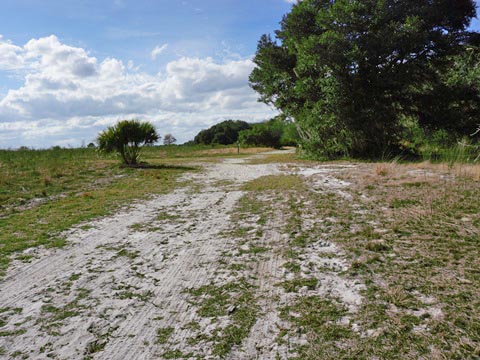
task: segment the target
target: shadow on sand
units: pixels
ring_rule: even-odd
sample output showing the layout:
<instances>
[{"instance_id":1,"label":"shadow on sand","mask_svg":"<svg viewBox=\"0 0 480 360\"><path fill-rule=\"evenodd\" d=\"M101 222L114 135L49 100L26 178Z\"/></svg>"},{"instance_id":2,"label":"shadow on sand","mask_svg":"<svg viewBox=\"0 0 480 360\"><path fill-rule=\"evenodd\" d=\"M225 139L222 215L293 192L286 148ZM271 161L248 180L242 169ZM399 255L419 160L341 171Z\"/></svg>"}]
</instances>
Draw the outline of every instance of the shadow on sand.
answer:
<instances>
[{"instance_id":1,"label":"shadow on sand","mask_svg":"<svg viewBox=\"0 0 480 360\"><path fill-rule=\"evenodd\" d=\"M124 168L135 169L150 169L159 170L166 169L173 170L192 171L200 169L197 167L188 166L174 165L160 164L156 165L145 163L139 163L141 164L130 165L126 165L124 164L120 167Z\"/></svg>"}]
</instances>

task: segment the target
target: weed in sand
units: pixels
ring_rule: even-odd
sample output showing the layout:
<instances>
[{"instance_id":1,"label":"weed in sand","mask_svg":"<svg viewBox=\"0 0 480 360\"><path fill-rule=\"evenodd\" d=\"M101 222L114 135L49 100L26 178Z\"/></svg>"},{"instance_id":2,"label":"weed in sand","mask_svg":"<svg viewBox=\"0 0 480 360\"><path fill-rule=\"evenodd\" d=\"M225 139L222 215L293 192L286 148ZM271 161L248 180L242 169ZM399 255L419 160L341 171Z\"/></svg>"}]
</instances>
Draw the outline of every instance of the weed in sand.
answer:
<instances>
[{"instance_id":1,"label":"weed in sand","mask_svg":"<svg viewBox=\"0 0 480 360\"><path fill-rule=\"evenodd\" d=\"M199 316L212 318L216 318L229 315L231 319L230 323L220 332L215 333L208 339L214 343L214 348L213 353L218 356L223 357L230 352L233 346L241 344L242 340L249 335L251 327L255 324L257 315L259 310L254 295L254 287L244 279L237 280L239 281L218 286L212 284L188 291L195 300L198 307L197 312Z\"/></svg>"},{"instance_id":2,"label":"weed in sand","mask_svg":"<svg viewBox=\"0 0 480 360\"><path fill-rule=\"evenodd\" d=\"M25 329L19 329L15 330L10 330L0 331L0 337L5 337L21 335L25 333L26 333L27 330Z\"/></svg>"},{"instance_id":3,"label":"weed in sand","mask_svg":"<svg viewBox=\"0 0 480 360\"><path fill-rule=\"evenodd\" d=\"M179 350L168 350L162 354L162 359L185 359L192 358L193 356L193 354L185 354L183 353Z\"/></svg>"},{"instance_id":4,"label":"weed in sand","mask_svg":"<svg viewBox=\"0 0 480 360\"><path fill-rule=\"evenodd\" d=\"M283 287L287 293L297 292L302 288L306 288L309 290L315 290L318 284L318 279L314 278L299 278L291 280L290 280L282 282L283 283L277 284Z\"/></svg>"},{"instance_id":5,"label":"weed in sand","mask_svg":"<svg viewBox=\"0 0 480 360\"><path fill-rule=\"evenodd\" d=\"M164 327L166 328L161 328L157 329L157 334L156 343L159 344L165 344L173 333L174 332L174 328L172 327Z\"/></svg>"}]
</instances>

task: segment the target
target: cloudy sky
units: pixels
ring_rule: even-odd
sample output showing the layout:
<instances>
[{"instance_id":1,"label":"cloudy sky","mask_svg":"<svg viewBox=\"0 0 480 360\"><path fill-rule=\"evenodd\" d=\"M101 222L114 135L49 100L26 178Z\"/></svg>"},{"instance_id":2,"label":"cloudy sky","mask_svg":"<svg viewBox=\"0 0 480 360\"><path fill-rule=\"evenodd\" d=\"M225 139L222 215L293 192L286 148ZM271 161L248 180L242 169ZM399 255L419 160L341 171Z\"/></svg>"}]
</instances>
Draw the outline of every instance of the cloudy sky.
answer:
<instances>
[{"instance_id":1,"label":"cloudy sky","mask_svg":"<svg viewBox=\"0 0 480 360\"><path fill-rule=\"evenodd\" d=\"M252 59L258 38L264 33L272 33L277 27L282 15L289 11L292 0L2 0L0 15L0 148L17 147L23 145L39 148L55 145L75 147L93 140L100 130L123 118L137 118L154 122L160 134L172 133L180 142L189 141L201 129L228 118L258 121L267 119L276 114L274 110L256 101L257 95L248 87L248 76L253 68ZM480 29L479 21L475 21L473 28Z\"/></svg>"}]
</instances>

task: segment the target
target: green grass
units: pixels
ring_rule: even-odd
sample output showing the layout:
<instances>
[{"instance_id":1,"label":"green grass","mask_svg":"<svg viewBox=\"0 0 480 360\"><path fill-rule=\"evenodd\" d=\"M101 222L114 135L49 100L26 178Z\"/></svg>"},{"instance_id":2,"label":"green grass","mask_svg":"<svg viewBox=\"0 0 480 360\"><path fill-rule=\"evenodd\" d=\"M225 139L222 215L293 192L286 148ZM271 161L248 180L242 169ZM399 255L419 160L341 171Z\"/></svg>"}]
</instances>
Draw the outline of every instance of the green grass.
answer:
<instances>
[{"instance_id":1,"label":"green grass","mask_svg":"<svg viewBox=\"0 0 480 360\"><path fill-rule=\"evenodd\" d=\"M162 359L182 359L186 358L187 359L193 356L192 354L185 354L183 353L179 350L168 350L162 354Z\"/></svg>"},{"instance_id":2,"label":"green grass","mask_svg":"<svg viewBox=\"0 0 480 360\"><path fill-rule=\"evenodd\" d=\"M144 154L153 158L144 157L154 167L143 169L120 168L118 161L111 157L101 157L92 149L21 150L15 151L0 150L0 226L0 274L6 269L10 261L11 256L26 249L43 245L49 247L60 247L66 244L61 232L88 220L106 215L114 211L124 204L128 204L137 199L144 199L152 194L167 193L177 186L176 179L186 171L196 170L190 167L170 165L163 165L163 148L150 148ZM24 208L17 207L30 199L42 197L45 202ZM183 152L187 154L195 153L198 149L190 150L186 147ZM49 181L44 181L47 176Z\"/></svg>"},{"instance_id":3,"label":"green grass","mask_svg":"<svg viewBox=\"0 0 480 360\"><path fill-rule=\"evenodd\" d=\"M157 329L157 334L156 343L159 344L165 344L173 333L174 332L174 328L172 327L167 327L165 328L161 328Z\"/></svg>"},{"instance_id":4,"label":"green grass","mask_svg":"<svg viewBox=\"0 0 480 360\"><path fill-rule=\"evenodd\" d=\"M363 330L374 332L372 336L361 338L354 334L343 340L349 348L336 350L337 355L326 355L322 358L351 358L356 356L360 359L380 358L384 359L431 358L438 354L450 359L476 358L480 355L480 326L476 319L480 318L480 240L478 233L480 222L480 206L477 200L480 196L480 184L470 178L454 177L447 182L438 174L430 176L428 183L418 180L407 172L415 168L413 164L396 165L393 172L383 176L373 176L360 172L350 174L346 179L353 184L349 190L354 197L353 203L361 205L362 213L355 212L345 201L338 197L329 197L324 194L315 194L312 198L316 205L316 217L323 218L334 214L338 221L322 232L343 247L352 260L349 276L362 279L367 288L364 294L365 300L354 321L360 324ZM421 298L432 299L432 304L424 303ZM439 311L440 315L432 316L429 311ZM322 349L311 345L310 351ZM361 198L361 194L368 194L368 199ZM432 167L429 171L436 174L436 168ZM374 174L375 170L371 167L370 174Z\"/></svg>"},{"instance_id":5,"label":"green grass","mask_svg":"<svg viewBox=\"0 0 480 360\"><path fill-rule=\"evenodd\" d=\"M130 169L119 167L119 161L115 155L108 155L100 154L94 149L85 148L77 149L52 148L47 150L0 150L0 216L8 214L21 205L28 206L28 201L32 199L45 199L51 196L74 193L95 189L119 177L131 174ZM218 145L214 146L194 145L192 146L165 146L147 147L142 150L141 160L154 165L172 165L179 164L189 161L216 159L220 157L237 156L235 147ZM258 151L264 151L269 149L258 149Z\"/></svg>"},{"instance_id":6,"label":"green grass","mask_svg":"<svg viewBox=\"0 0 480 360\"><path fill-rule=\"evenodd\" d=\"M352 331L349 327L338 323L347 313L346 309L334 301L320 297L316 296L312 297L303 297L298 299L293 305L285 307L280 311L283 318L289 320L295 327L296 331L307 335L309 341L307 345L300 346L295 349L298 353L297 359L331 359L362 358L362 354L352 357L345 356L348 351L343 347L348 348L348 344L351 340L353 336Z\"/></svg>"},{"instance_id":7,"label":"green grass","mask_svg":"<svg viewBox=\"0 0 480 360\"><path fill-rule=\"evenodd\" d=\"M80 191L89 185L93 187L95 180L104 179L111 179L126 172L117 166L112 157L105 158L101 157L92 149L51 149L49 150L21 150L13 151L0 149L0 216L11 212L13 207L21 205L34 198L44 198L61 194Z\"/></svg>"},{"instance_id":8,"label":"green grass","mask_svg":"<svg viewBox=\"0 0 480 360\"><path fill-rule=\"evenodd\" d=\"M130 259L134 259L138 257L139 255L139 251L130 251L126 249L120 249L116 254L117 257L126 257Z\"/></svg>"},{"instance_id":9,"label":"green grass","mask_svg":"<svg viewBox=\"0 0 480 360\"><path fill-rule=\"evenodd\" d=\"M301 288L305 287L309 290L315 290L315 287L316 289L318 283L318 279L314 278L298 278L292 280L286 281L279 284L280 285L284 288L287 293L296 292L298 292Z\"/></svg>"},{"instance_id":10,"label":"green grass","mask_svg":"<svg viewBox=\"0 0 480 360\"><path fill-rule=\"evenodd\" d=\"M105 347L107 343L105 340L101 340L101 339L89 343L85 351L85 355L87 355L86 359L90 359L93 357L88 356L99 352L103 350Z\"/></svg>"},{"instance_id":11,"label":"green grass","mask_svg":"<svg viewBox=\"0 0 480 360\"><path fill-rule=\"evenodd\" d=\"M421 147L420 154L424 160L440 163L445 163L451 166L460 163L478 163L480 160L480 148L478 145L474 145L468 142L460 142L450 146L442 146L431 144L426 144Z\"/></svg>"},{"instance_id":12,"label":"green grass","mask_svg":"<svg viewBox=\"0 0 480 360\"><path fill-rule=\"evenodd\" d=\"M190 295L193 297L193 301L198 307L197 312L199 316L215 319L219 317L230 315L231 322L220 332L217 329L212 336L207 340L213 341L213 354L223 358L232 350L233 346L241 344L244 338L248 336L251 328L256 322L259 309L255 297L254 287L244 279L219 286L212 284L189 290Z\"/></svg>"},{"instance_id":13,"label":"green grass","mask_svg":"<svg viewBox=\"0 0 480 360\"><path fill-rule=\"evenodd\" d=\"M104 187L89 192L89 196L71 196L52 201L34 208L10 215L0 220L0 270L4 270L8 264L11 255L28 248L43 245L50 247L57 247L65 245L65 241L61 235L62 231L66 230L79 223L98 217L106 215L117 209L122 205L136 199L145 198L151 194L162 193L170 191L176 186L176 178L186 170L184 169L167 168L169 169L131 170L128 176Z\"/></svg>"}]
</instances>

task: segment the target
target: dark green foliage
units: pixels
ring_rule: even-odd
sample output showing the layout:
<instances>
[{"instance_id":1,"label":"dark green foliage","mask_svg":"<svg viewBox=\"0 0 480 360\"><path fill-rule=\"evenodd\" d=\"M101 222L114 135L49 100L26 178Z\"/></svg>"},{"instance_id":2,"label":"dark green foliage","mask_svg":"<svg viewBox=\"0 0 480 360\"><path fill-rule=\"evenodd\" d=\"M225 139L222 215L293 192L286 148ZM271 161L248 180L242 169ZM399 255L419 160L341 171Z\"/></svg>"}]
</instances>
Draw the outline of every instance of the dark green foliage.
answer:
<instances>
[{"instance_id":1,"label":"dark green foliage","mask_svg":"<svg viewBox=\"0 0 480 360\"><path fill-rule=\"evenodd\" d=\"M402 151L406 128L412 123L431 129L445 128L460 133L472 132L472 120L477 116L478 88L466 85L464 79L456 82L451 75L457 65L461 68L466 45L476 36L465 30L476 13L474 2L470 0L368 0L362 1L340 0L304 0L293 6L292 11L283 19L275 40L265 34L260 40L254 61L257 65L250 77L251 85L260 95L260 100L275 106L288 116L294 118L301 136L304 149L311 154L330 157L347 156L377 156Z\"/></svg>"},{"instance_id":2,"label":"dark green foliage","mask_svg":"<svg viewBox=\"0 0 480 360\"><path fill-rule=\"evenodd\" d=\"M243 144L248 145L263 146L277 148L284 146L296 146L299 140L298 132L297 132L295 124L290 121L288 121L282 116L278 116L266 122L252 125L251 129L241 131L239 135L239 141Z\"/></svg>"},{"instance_id":3,"label":"dark green foliage","mask_svg":"<svg viewBox=\"0 0 480 360\"><path fill-rule=\"evenodd\" d=\"M210 129L202 130L194 139L194 144L204 144L206 145L215 144L227 145L236 143L238 139L239 132L246 129L250 129L250 125L246 122L238 120L227 120L208 128Z\"/></svg>"},{"instance_id":4,"label":"dark green foliage","mask_svg":"<svg viewBox=\"0 0 480 360\"><path fill-rule=\"evenodd\" d=\"M445 125L444 128L463 135L468 135L472 133L472 128L479 125L480 119L480 48L473 46L467 46L465 52L454 58L453 65L444 78L445 84L453 95L450 101L441 103L448 105L444 107L446 112L452 118L456 118L457 122L447 122L444 120Z\"/></svg>"},{"instance_id":5,"label":"dark green foliage","mask_svg":"<svg viewBox=\"0 0 480 360\"><path fill-rule=\"evenodd\" d=\"M285 120L284 119L283 130L282 135L280 141L282 146L297 146L301 140L298 132L296 124L291 121Z\"/></svg>"},{"instance_id":6,"label":"dark green foliage","mask_svg":"<svg viewBox=\"0 0 480 360\"><path fill-rule=\"evenodd\" d=\"M141 147L145 145L153 144L159 140L160 138L153 125L147 122L141 122L137 120L123 120L100 133L97 139L99 150L107 153L116 152L120 155L125 165L137 165Z\"/></svg>"},{"instance_id":7,"label":"dark green foliage","mask_svg":"<svg viewBox=\"0 0 480 360\"><path fill-rule=\"evenodd\" d=\"M239 140L242 144L248 145L263 146L277 148L281 147L280 139L281 141L282 129L271 126L267 123L259 123L261 124L256 124L249 130L245 130L240 133Z\"/></svg>"}]
</instances>

